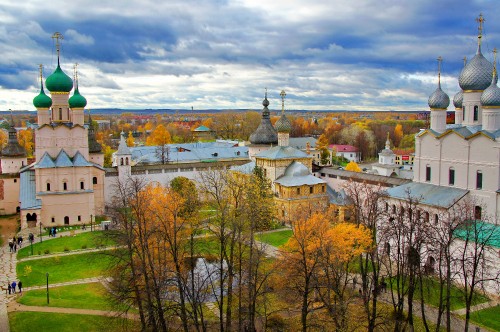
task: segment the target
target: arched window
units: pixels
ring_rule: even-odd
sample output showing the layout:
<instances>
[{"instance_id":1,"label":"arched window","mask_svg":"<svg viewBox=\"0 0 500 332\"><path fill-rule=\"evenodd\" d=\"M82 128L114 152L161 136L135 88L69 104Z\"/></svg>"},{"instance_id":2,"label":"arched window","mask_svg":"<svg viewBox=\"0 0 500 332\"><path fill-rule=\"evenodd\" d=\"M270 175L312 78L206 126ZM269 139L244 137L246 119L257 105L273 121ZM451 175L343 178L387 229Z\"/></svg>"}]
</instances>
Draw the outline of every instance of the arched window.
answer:
<instances>
[{"instance_id":1,"label":"arched window","mask_svg":"<svg viewBox=\"0 0 500 332\"><path fill-rule=\"evenodd\" d=\"M96 185L97 183L97 177L93 177L93 184Z\"/></svg>"},{"instance_id":2,"label":"arched window","mask_svg":"<svg viewBox=\"0 0 500 332\"><path fill-rule=\"evenodd\" d=\"M431 169L430 165L426 165L426 181L429 182L431 181Z\"/></svg>"},{"instance_id":3,"label":"arched window","mask_svg":"<svg viewBox=\"0 0 500 332\"><path fill-rule=\"evenodd\" d=\"M83 190L85 189L84 182L85 181L80 181L80 189Z\"/></svg>"},{"instance_id":4,"label":"arched window","mask_svg":"<svg viewBox=\"0 0 500 332\"><path fill-rule=\"evenodd\" d=\"M396 207L394 203L392 206L392 214L396 214Z\"/></svg>"},{"instance_id":5,"label":"arched window","mask_svg":"<svg viewBox=\"0 0 500 332\"><path fill-rule=\"evenodd\" d=\"M120 158L120 165L123 166L124 165L124 161L123 158Z\"/></svg>"},{"instance_id":6,"label":"arched window","mask_svg":"<svg viewBox=\"0 0 500 332\"><path fill-rule=\"evenodd\" d=\"M312 186L309 187L310 191L309 189L311 195L312 193L313 195L313 191L314 191Z\"/></svg>"},{"instance_id":7,"label":"arched window","mask_svg":"<svg viewBox=\"0 0 500 332\"><path fill-rule=\"evenodd\" d=\"M453 186L455 183L455 171L453 167L452 166L449 170L449 185Z\"/></svg>"},{"instance_id":8,"label":"arched window","mask_svg":"<svg viewBox=\"0 0 500 332\"><path fill-rule=\"evenodd\" d=\"M68 182L63 182L63 189L64 191L68 190L67 183Z\"/></svg>"},{"instance_id":9,"label":"arched window","mask_svg":"<svg viewBox=\"0 0 500 332\"><path fill-rule=\"evenodd\" d=\"M385 206L385 210L387 213L389 209L389 205L386 201Z\"/></svg>"},{"instance_id":10,"label":"arched window","mask_svg":"<svg viewBox=\"0 0 500 332\"><path fill-rule=\"evenodd\" d=\"M59 120L62 120L62 108L59 108Z\"/></svg>"},{"instance_id":11,"label":"arched window","mask_svg":"<svg viewBox=\"0 0 500 332\"><path fill-rule=\"evenodd\" d=\"M125 160L127 166L128 164L129 166L129 160L127 156Z\"/></svg>"},{"instance_id":12,"label":"arched window","mask_svg":"<svg viewBox=\"0 0 500 332\"><path fill-rule=\"evenodd\" d=\"M46 185L46 191L51 191L51 187L49 181Z\"/></svg>"},{"instance_id":13,"label":"arched window","mask_svg":"<svg viewBox=\"0 0 500 332\"><path fill-rule=\"evenodd\" d=\"M435 225L438 225L439 219L438 215L436 213L434 216L434 221Z\"/></svg>"},{"instance_id":14,"label":"arched window","mask_svg":"<svg viewBox=\"0 0 500 332\"><path fill-rule=\"evenodd\" d=\"M481 189L482 189L483 180L483 176L481 171L477 171L476 176L476 189L480 190Z\"/></svg>"},{"instance_id":15,"label":"arched window","mask_svg":"<svg viewBox=\"0 0 500 332\"><path fill-rule=\"evenodd\" d=\"M69 218L70 217L66 216L64 218L64 223L65 225L69 225Z\"/></svg>"},{"instance_id":16,"label":"arched window","mask_svg":"<svg viewBox=\"0 0 500 332\"><path fill-rule=\"evenodd\" d=\"M462 120L465 121L465 106L463 106L462 109Z\"/></svg>"},{"instance_id":17,"label":"arched window","mask_svg":"<svg viewBox=\"0 0 500 332\"><path fill-rule=\"evenodd\" d=\"M474 213L475 216L474 216L476 220L481 220L482 216L482 208L479 206L475 206Z\"/></svg>"},{"instance_id":18,"label":"arched window","mask_svg":"<svg viewBox=\"0 0 500 332\"><path fill-rule=\"evenodd\" d=\"M428 212L424 212L424 220L425 222L429 222L429 213Z\"/></svg>"},{"instance_id":19,"label":"arched window","mask_svg":"<svg viewBox=\"0 0 500 332\"><path fill-rule=\"evenodd\" d=\"M478 115L479 113L478 106L474 106L473 117L473 121L478 121Z\"/></svg>"}]
</instances>

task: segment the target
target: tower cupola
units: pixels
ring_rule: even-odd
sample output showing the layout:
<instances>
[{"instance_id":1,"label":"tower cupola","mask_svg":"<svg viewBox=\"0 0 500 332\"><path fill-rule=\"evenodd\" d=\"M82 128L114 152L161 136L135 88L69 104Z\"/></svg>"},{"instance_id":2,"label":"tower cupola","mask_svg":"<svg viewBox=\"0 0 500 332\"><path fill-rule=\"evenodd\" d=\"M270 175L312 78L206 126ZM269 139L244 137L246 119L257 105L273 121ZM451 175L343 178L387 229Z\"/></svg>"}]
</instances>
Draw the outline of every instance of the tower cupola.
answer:
<instances>
[{"instance_id":1,"label":"tower cupola","mask_svg":"<svg viewBox=\"0 0 500 332\"><path fill-rule=\"evenodd\" d=\"M428 104L431 110L431 129L437 132L444 132L446 129L446 111L450 103L449 96L441 89L440 76L442 58L441 56L437 58L438 64L438 85L437 89L433 92L429 98Z\"/></svg>"},{"instance_id":2,"label":"tower cupola","mask_svg":"<svg viewBox=\"0 0 500 332\"><path fill-rule=\"evenodd\" d=\"M40 93L33 100L33 105L38 109L47 109L51 107L52 105L52 99L48 96L45 94L43 84L43 74L42 72L43 68L41 64L40 66Z\"/></svg>"},{"instance_id":3,"label":"tower cupola","mask_svg":"<svg viewBox=\"0 0 500 332\"><path fill-rule=\"evenodd\" d=\"M255 132L250 135L250 142L253 144L274 144L278 143L277 133L270 120L270 112L268 108L269 102L267 98L267 88L266 90L265 97L262 103L263 107L261 122Z\"/></svg>"}]
</instances>

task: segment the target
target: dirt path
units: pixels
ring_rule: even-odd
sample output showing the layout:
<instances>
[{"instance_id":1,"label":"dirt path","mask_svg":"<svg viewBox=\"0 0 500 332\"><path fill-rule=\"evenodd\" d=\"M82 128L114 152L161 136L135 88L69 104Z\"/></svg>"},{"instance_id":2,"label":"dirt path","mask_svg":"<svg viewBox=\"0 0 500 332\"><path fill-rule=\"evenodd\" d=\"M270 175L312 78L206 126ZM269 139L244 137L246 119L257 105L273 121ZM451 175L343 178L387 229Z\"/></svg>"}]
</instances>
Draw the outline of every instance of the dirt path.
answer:
<instances>
[{"instance_id":1,"label":"dirt path","mask_svg":"<svg viewBox=\"0 0 500 332\"><path fill-rule=\"evenodd\" d=\"M30 312L45 312L56 313L77 314L94 315L112 317L117 317L135 320L139 320L139 315L129 313L125 315L121 312L106 311L102 310L87 309L67 308L56 307L34 306L28 306L20 304L12 300L7 306L9 312L15 312L19 311Z\"/></svg>"}]
</instances>

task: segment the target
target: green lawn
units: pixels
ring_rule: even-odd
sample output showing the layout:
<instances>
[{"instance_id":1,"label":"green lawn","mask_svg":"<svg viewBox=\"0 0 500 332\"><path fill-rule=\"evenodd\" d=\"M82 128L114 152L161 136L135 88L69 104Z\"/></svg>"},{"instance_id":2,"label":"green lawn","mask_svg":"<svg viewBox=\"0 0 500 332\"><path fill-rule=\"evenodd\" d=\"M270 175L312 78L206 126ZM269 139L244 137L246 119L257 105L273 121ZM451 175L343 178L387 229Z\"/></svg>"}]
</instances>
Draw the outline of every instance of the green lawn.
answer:
<instances>
[{"instance_id":1,"label":"green lawn","mask_svg":"<svg viewBox=\"0 0 500 332\"><path fill-rule=\"evenodd\" d=\"M40 331L76 332L84 331L87 332L100 332L105 331L109 332L128 331L136 331L140 330L140 325L138 322L117 318L92 315L66 314L38 312L10 312L9 316L10 332Z\"/></svg>"},{"instance_id":2,"label":"green lawn","mask_svg":"<svg viewBox=\"0 0 500 332\"><path fill-rule=\"evenodd\" d=\"M80 233L73 236L67 235L39 243L33 244L33 251L34 255L44 255L48 250L48 253L57 253L74 250L83 249L92 249L98 246L109 245L115 244L108 238L104 239L102 230L98 232L92 232ZM24 241L24 246L18 251L17 258L20 259L31 256L31 246L29 245L29 241Z\"/></svg>"},{"instance_id":3,"label":"green lawn","mask_svg":"<svg viewBox=\"0 0 500 332\"><path fill-rule=\"evenodd\" d=\"M437 280L433 278L425 278L423 284L424 282L424 291L423 293L425 301L428 304L437 307L439 303L439 285ZM465 308L465 299L462 290L456 286L452 284L451 291L451 311L455 310ZM476 294L473 303L473 305L486 302L490 299L480 294ZM416 301L420 301L420 288L418 285L414 297Z\"/></svg>"},{"instance_id":4,"label":"green lawn","mask_svg":"<svg viewBox=\"0 0 500 332\"><path fill-rule=\"evenodd\" d=\"M44 285L46 282L46 273L49 273L49 284L69 281L79 279L105 275L105 273L111 264L112 257L101 253L86 253L81 254L53 257L21 262L17 264L16 270L18 278L23 282L24 287L39 285ZM31 272L27 271L31 268Z\"/></svg>"},{"instance_id":5,"label":"green lawn","mask_svg":"<svg viewBox=\"0 0 500 332\"><path fill-rule=\"evenodd\" d=\"M116 310L108 298L106 297L107 291L101 283L91 283L87 284L81 284L49 288L50 303L48 306L47 302L46 289L34 290L24 292L23 296L18 298L16 302L29 306L41 306L60 307L112 311Z\"/></svg>"},{"instance_id":6,"label":"green lawn","mask_svg":"<svg viewBox=\"0 0 500 332\"><path fill-rule=\"evenodd\" d=\"M259 241L269 244L273 246L279 247L285 244L292 235L293 235L293 231L290 229L285 229L280 231L261 234L257 235L256 238Z\"/></svg>"},{"instance_id":7,"label":"green lawn","mask_svg":"<svg viewBox=\"0 0 500 332\"><path fill-rule=\"evenodd\" d=\"M500 331L500 305L471 313L471 321L479 325L481 325L495 331Z\"/></svg>"}]
</instances>

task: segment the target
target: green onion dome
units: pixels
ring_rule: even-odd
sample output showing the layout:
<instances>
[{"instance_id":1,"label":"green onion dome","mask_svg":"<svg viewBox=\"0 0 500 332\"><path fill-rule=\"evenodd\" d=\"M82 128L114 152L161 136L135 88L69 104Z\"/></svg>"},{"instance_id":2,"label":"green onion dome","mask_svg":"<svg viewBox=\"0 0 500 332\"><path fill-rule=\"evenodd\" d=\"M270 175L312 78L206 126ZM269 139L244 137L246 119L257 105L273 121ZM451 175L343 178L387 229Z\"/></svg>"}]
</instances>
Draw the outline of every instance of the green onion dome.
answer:
<instances>
[{"instance_id":1,"label":"green onion dome","mask_svg":"<svg viewBox=\"0 0 500 332\"><path fill-rule=\"evenodd\" d=\"M52 99L44 93L43 85L42 84L40 93L33 99L33 105L38 109L47 109L51 107L52 105Z\"/></svg>"},{"instance_id":2,"label":"green onion dome","mask_svg":"<svg viewBox=\"0 0 500 332\"><path fill-rule=\"evenodd\" d=\"M70 92L73 87L73 80L61 70L59 63L56 69L46 80L46 85L47 89L51 92Z\"/></svg>"},{"instance_id":3,"label":"green onion dome","mask_svg":"<svg viewBox=\"0 0 500 332\"><path fill-rule=\"evenodd\" d=\"M86 100L79 92L79 90L77 86L72 97L69 98L69 104L70 108L74 109L75 108L83 108L87 105L87 101Z\"/></svg>"}]
</instances>

